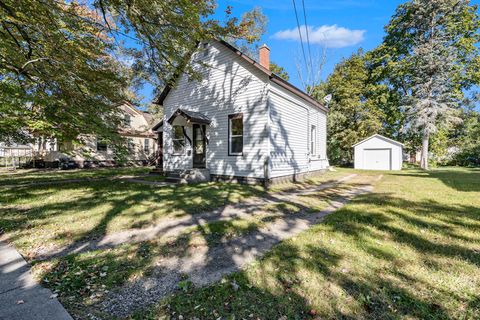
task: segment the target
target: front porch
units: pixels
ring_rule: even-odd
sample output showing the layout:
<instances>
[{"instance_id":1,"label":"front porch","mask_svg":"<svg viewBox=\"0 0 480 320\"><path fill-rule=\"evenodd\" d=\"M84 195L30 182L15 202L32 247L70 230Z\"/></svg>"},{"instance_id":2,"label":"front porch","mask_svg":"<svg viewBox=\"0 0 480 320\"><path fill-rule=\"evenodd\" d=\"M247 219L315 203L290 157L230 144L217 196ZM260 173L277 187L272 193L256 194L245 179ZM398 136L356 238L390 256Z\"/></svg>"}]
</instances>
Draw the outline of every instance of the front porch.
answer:
<instances>
[{"instance_id":1,"label":"front porch","mask_svg":"<svg viewBox=\"0 0 480 320\"><path fill-rule=\"evenodd\" d=\"M191 169L179 169L165 172L166 180L168 182L173 182L182 184L193 183L209 182L211 179L210 174L210 170L205 168L193 168Z\"/></svg>"},{"instance_id":2,"label":"front porch","mask_svg":"<svg viewBox=\"0 0 480 320\"><path fill-rule=\"evenodd\" d=\"M208 143L207 132L207 128L211 122L209 118L201 113L178 108L166 121L163 121L152 128L158 135L158 152L155 172L164 174L172 181L183 183L209 181L210 177L209 169L207 171L207 147Z\"/></svg>"}]
</instances>

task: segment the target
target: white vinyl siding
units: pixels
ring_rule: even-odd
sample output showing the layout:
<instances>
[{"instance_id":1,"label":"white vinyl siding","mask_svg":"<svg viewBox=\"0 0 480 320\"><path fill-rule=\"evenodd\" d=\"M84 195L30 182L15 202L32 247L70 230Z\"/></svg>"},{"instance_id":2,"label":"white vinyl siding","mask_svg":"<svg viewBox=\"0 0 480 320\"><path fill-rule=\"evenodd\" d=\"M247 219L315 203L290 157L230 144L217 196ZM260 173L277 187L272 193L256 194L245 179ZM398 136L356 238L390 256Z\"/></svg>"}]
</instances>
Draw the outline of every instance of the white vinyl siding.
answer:
<instances>
[{"instance_id":1,"label":"white vinyl siding","mask_svg":"<svg viewBox=\"0 0 480 320\"><path fill-rule=\"evenodd\" d=\"M270 87L270 93L269 97L270 105L270 121L271 125L270 154L270 177L277 177L302 173L312 171L322 170L328 168L328 161L326 157L326 113L302 99L273 83ZM312 126L315 126L314 134L315 154L311 154Z\"/></svg>"},{"instance_id":2,"label":"white vinyl siding","mask_svg":"<svg viewBox=\"0 0 480 320\"><path fill-rule=\"evenodd\" d=\"M402 144L379 135L375 135L361 142L354 146L354 165L355 169L374 170L401 170L403 161L403 149Z\"/></svg>"},{"instance_id":3,"label":"white vinyl siding","mask_svg":"<svg viewBox=\"0 0 480 320\"><path fill-rule=\"evenodd\" d=\"M214 42L208 46L208 55L203 49L193 56L193 60L197 59L209 66L204 67L197 64L193 64L202 75L202 81L191 80L185 74L180 77L175 88L171 89L164 101L164 169L168 171L179 169L189 169L193 167L192 147L188 140L185 141L185 153L178 155L173 153L172 124L185 126L186 136L193 140L192 125L179 116L170 125L167 121L178 108L199 112L211 119L211 124L206 126L206 135L208 143L206 147L206 166L213 175L264 178L266 170L271 178L325 169L329 166L326 157L326 113L305 100L270 81L267 75L218 42ZM229 154L231 140L229 130L230 122L229 115L243 114L242 152L235 155ZM313 132L315 136L314 155L310 154L311 126L315 126Z\"/></svg>"},{"instance_id":4,"label":"white vinyl siding","mask_svg":"<svg viewBox=\"0 0 480 320\"><path fill-rule=\"evenodd\" d=\"M203 51L193 57L201 60L210 67L198 67L204 78L199 81L189 80L186 75L181 75L176 88L171 90L164 102L165 120L169 118L178 108L200 112L212 120L211 124L206 126L206 134L208 142L206 156L206 164L211 173L219 175L253 177L264 178L264 164L268 148L267 129L267 90L268 77L218 42L213 42L208 49L208 55L204 57ZM165 170L184 169L192 168L193 161L190 143L186 142L187 152L181 156L172 155L171 126L166 120L164 126L164 162ZM243 151L241 156L228 156L228 131L229 115L243 113ZM192 126L185 126L187 135L192 138ZM182 117L176 117L181 122Z\"/></svg>"}]
</instances>

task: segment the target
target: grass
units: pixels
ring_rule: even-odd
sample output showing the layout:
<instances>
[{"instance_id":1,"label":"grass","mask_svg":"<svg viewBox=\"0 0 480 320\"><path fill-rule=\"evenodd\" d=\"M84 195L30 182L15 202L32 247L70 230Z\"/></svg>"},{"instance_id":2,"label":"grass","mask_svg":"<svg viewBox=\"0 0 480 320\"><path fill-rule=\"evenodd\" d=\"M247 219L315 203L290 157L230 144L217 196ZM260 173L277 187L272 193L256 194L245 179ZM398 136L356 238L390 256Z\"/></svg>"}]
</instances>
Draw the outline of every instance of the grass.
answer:
<instances>
[{"instance_id":1,"label":"grass","mask_svg":"<svg viewBox=\"0 0 480 320\"><path fill-rule=\"evenodd\" d=\"M194 185L159 187L121 181L113 183L107 179L87 182L50 184L42 186L28 186L5 189L0 195L0 228L26 258L34 259L37 252L42 250L69 245L76 241L92 239L116 232L136 228L143 228L154 224L163 218L179 216L207 211L229 203L235 203L241 199L262 193L263 188L236 184L207 183Z\"/></svg>"},{"instance_id":2,"label":"grass","mask_svg":"<svg viewBox=\"0 0 480 320\"><path fill-rule=\"evenodd\" d=\"M117 167L113 168L80 169L72 170L44 169L40 170L34 169L29 170L5 171L0 171L0 186L15 185L38 182L42 182L57 181L73 179L86 179L105 178L123 175L139 175L149 173L147 172L151 169L147 167Z\"/></svg>"},{"instance_id":3,"label":"grass","mask_svg":"<svg viewBox=\"0 0 480 320\"><path fill-rule=\"evenodd\" d=\"M258 262L212 286L204 288L191 288L162 301L155 308L132 315L134 319L184 318L217 319L337 319L341 318L378 319L479 319L480 313L480 171L475 169L443 168L428 173L412 170L386 174L376 185L374 193L358 197L352 202L328 217L324 222L295 238L281 243Z\"/></svg>"},{"instance_id":4,"label":"grass","mask_svg":"<svg viewBox=\"0 0 480 320\"><path fill-rule=\"evenodd\" d=\"M321 210L352 184L358 184L384 173L383 179L376 184L374 193L360 197L327 218L325 222L290 240L282 242L261 260L207 288L182 287L177 294L162 301L152 308L132 315L134 319L179 318L222 319L336 319L341 318L424 319L478 319L480 315L480 171L475 169L443 168L427 173L411 169L396 173L365 172L341 169L302 183L280 185L267 195L263 189L251 186L214 183L160 188L125 182L113 184L106 180L75 183L60 183L41 187L29 186L3 189L0 195L0 228L32 263L34 274L59 295L59 299L76 318L109 318L100 311L98 305L109 291L154 271L158 261L164 257L183 255L200 247L210 248L221 241L256 231L281 215ZM164 218L197 213L250 197L275 196L275 192L288 192L342 177L353 173L360 175L347 183L289 201L263 207L251 217L208 223L181 234L175 239L157 239L41 261L34 260L38 249L70 244L79 240L93 239L116 231L146 227Z\"/></svg>"},{"instance_id":5,"label":"grass","mask_svg":"<svg viewBox=\"0 0 480 320\"><path fill-rule=\"evenodd\" d=\"M163 181L165 180L165 176L156 174L152 174L154 175L143 176L138 179L140 179L146 181L158 182Z\"/></svg>"},{"instance_id":6,"label":"grass","mask_svg":"<svg viewBox=\"0 0 480 320\"><path fill-rule=\"evenodd\" d=\"M69 245L77 241L92 239L120 231L151 226L164 218L200 213L253 196L261 196L266 194L261 187L226 183L210 183L162 187L162 188L123 181L98 180L72 183L61 183L62 179L73 178L109 177L144 172L144 168L119 168L115 169L106 169L86 170L74 172L66 171L20 173L11 178L9 183L15 182L20 186L5 189L0 195L0 209L3 213L0 217L0 228L25 257L35 260L36 252ZM304 183L281 185L285 188L290 188L294 185L302 188L324 181L331 180L342 173L333 172ZM47 178L58 183L43 185L20 185L26 182L47 181ZM163 177L151 176L155 181L161 181ZM312 200L321 206L322 200ZM225 233L229 233L228 228L224 223ZM143 181L150 176L142 176ZM274 208L267 208L271 213ZM220 237L221 233L214 233ZM252 226L245 229L250 230Z\"/></svg>"}]
</instances>

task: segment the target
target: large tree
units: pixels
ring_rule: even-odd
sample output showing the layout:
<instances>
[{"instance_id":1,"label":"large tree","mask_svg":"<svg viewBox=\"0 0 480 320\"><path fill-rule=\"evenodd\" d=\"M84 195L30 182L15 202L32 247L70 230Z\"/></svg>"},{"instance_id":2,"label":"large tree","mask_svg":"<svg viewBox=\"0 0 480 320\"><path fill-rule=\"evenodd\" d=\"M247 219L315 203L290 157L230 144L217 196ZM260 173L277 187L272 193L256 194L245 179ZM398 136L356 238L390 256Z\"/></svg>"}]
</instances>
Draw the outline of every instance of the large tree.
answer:
<instances>
[{"instance_id":1,"label":"large tree","mask_svg":"<svg viewBox=\"0 0 480 320\"><path fill-rule=\"evenodd\" d=\"M351 163L353 159L353 153L352 146L357 142L381 130L384 116L378 105L381 99L379 94L380 90L369 82L370 74L365 55L361 50L359 52L337 64L334 70L325 83L313 88L313 94L320 102L326 94L332 94L332 100L329 106L330 110L328 120L328 155L330 160L334 163L342 164Z\"/></svg>"},{"instance_id":2,"label":"large tree","mask_svg":"<svg viewBox=\"0 0 480 320\"><path fill-rule=\"evenodd\" d=\"M0 0L0 123L0 140L28 138L32 134L55 137L65 140L75 140L82 134L97 134L116 138L116 127L120 119L116 106L125 99L131 97L127 92L131 76L135 75L137 79L147 79L160 87L166 84L177 71L182 70L195 75L194 69L187 64L191 53L196 49L198 42L218 38L241 38L252 42L258 37L250 32L255 29L256 15L248 15L240 20L230 16L230 7L226 13L227 17L223 24L211 17L216 7L214 0L182 1L170 0L135 1L125 0L96 0L86 3L50 0ZM119 62L131 60L119 55L120 48L122 53L132 54L134 58L132 68ZM132 42L136 44L123 49L122 42Z\"/></svg>"},{"instance_id":3,"label":"large tree","mask_svg":"<svg viewBox=\"0 0 480 320\"><path fill-rule=\"evenodd\" d=\"M480 81L480 57L477 45L479 41L479 19L476 6L472 6L468 0L413 0L400 5L386 28L387 35L378 51L382 53L382 64L390 84L400 90L405 96L404 102L409 120L408 128L420 134L422 138L422 150L421 167L428 170L429 148L429 140L438 131L439 125L459 122L458 109L463 99L463 92Z\"/></svg>"},{"instance_id":4,"label":"large tree","mask_svg":"<svg viewBox=\"0 0 480 320\"><path fill-rule=\"evenodd\" d=\"M102 20L91 10L74 2L68 4L56 1L24 1L0 0L0 101L0 140L24 140L32 134L66 139L76 139L80 133L95 133L109 135L119 120L114 106L126 98L127 73L124 67L110 56L114 43L103 31Z\"/></svg>"}]
</instances>

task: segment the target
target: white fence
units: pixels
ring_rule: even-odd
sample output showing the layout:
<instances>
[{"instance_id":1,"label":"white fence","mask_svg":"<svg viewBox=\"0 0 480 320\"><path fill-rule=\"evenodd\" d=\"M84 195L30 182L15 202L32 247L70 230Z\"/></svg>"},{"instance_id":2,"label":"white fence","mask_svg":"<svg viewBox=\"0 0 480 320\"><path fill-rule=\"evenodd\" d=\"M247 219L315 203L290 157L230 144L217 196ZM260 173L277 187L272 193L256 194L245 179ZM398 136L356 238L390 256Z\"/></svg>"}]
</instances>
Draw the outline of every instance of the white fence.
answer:
<instances>
[{"instance_id":1,"label":"white fence","mask_svg":"<svg viewBox=\"0 0 480 320\"><path fill-rule=\"evenodd\" d=\"M23 166L32 160L33 160L33 149L29 147L20 147L0 147L0 167L7 168L11 168L15 169L19 167Z\"/></svg>"}]
</instances>

